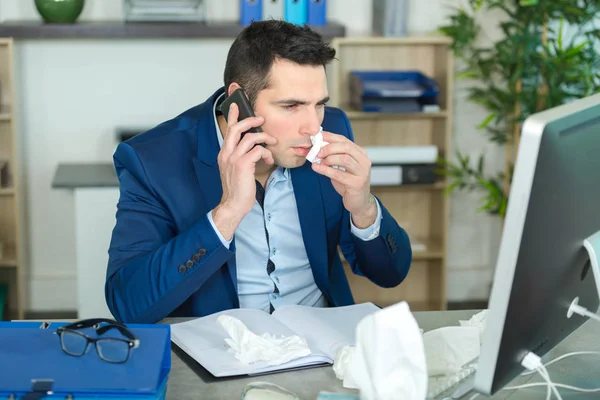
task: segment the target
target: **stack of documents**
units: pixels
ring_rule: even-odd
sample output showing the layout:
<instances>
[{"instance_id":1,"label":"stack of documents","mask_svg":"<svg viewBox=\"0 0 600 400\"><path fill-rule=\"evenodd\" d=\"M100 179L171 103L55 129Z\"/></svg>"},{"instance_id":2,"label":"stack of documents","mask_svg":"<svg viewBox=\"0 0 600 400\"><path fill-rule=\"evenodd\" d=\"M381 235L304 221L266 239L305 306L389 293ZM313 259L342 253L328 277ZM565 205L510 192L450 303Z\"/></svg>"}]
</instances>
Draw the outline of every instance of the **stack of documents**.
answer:
<instances>
[{"instance_id":1,"label":"stack of documents","mask_svg":"<svg viewBox=\"0 0 600 400\"><path fill-rule=\"evenodd\" d=\"M124 16L126 21L199 21L205 19L205 0L124 0Z\"/></svg>"}]
</instances>

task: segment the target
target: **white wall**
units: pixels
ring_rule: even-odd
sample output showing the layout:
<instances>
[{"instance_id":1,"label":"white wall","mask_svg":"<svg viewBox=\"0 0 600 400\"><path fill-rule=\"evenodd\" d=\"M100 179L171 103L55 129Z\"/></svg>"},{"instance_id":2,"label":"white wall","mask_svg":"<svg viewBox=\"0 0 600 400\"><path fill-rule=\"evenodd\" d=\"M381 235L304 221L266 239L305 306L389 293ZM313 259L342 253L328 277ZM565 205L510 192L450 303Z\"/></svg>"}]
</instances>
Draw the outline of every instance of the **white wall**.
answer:
<instances>
[{"instance_id":1,"label":"white wall","mask_svg":"<svg viewBox=\"0 0 600 400\"><path fill-rule=\"evenodd\" d=\"M202 101L216 89L219 84L230 39L214 40L33 40L17 41L16 52L18 77L17 88L20 104L19 134L23 135L25 187L29 237L29 310L72 310L76 309L73 194L69 191L51 189L51 181L58 162L110 161L115 144L114 131L117 126L146 126L158 123ZM473 212L477 206L477 198L471 195L455 194L452 202L448 293L450 300L486 298L491 275L490 260L498 239L493 219ZM462 149L477 153L483 149L494 155L494 150L474 127L484 116L483 112L465 101L463 88L458 83L455 98L455 143ZM370 33L371 17L371 0L329 0L329 18L347 25L349 35L364 35ZM443 23L450 6L458 0L410 0L409 33L428 33ZM121 19L121 0L87 1L81 20ZM0 0L0 20L39 19L32 1ZM235 19L238 13L237 0L208 0L208 14L211 19ZM498 158L501 166L502 153Z\"/></svg>"}]
</instances>

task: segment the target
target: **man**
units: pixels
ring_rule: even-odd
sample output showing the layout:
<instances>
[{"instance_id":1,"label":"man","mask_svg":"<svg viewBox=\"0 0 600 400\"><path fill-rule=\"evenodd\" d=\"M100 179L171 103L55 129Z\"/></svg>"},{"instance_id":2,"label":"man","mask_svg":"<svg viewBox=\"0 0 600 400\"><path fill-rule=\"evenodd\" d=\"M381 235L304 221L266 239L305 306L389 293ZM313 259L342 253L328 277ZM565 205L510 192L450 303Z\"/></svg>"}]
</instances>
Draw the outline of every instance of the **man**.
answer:
<instances>
[{"instance_id":1,"label":"man","mask_svg":"<svg viewBox=\"0 0 600 400\"><path fill-rule=\"evenodd\" d=\"M341 110L325 106L328 96L325 68L335 57L335 50L324 43L322 37L308 28L277 21L251 23L236 39L228 54L224 75L225 86L217 91L205 102L164 123L119 145L113 157L120 184L117 218L111 241L105 291L107 305L117 320L134 323L154 323L168 316L203 316L231 308L250 307L270 312L286 303L320 307L353 305L353 298L337 250L339 246L354 272L383 287L399 285L408 272L412 256L408 237L385 208L370 192L370 161L365 151L354 143L349 121ZM219 111L223 99L239 88L244 88L257 117L238 121L239 110L232 105L227 121ZM322 125L325 145L318 157L323 161L312 164L305 158L311 146L311 136L318 133ZM248 133L241 139L241 133L260 125L263 133Z\"/></svg>"}]
</instances>

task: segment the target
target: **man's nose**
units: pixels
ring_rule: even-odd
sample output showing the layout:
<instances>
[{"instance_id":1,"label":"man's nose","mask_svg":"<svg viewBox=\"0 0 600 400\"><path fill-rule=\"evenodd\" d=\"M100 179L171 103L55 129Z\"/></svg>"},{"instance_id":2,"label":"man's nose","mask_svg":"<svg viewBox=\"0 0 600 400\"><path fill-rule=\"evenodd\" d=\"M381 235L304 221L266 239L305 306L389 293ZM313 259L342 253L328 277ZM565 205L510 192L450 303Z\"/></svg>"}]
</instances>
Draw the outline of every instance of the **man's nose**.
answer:
<instances>
[{"instance_id":1,"label":"man's nose","mask_svg":"<svg viewBox=\"0 0 600 400\"><path fill-rule=\"evenodd\" d=\"M320 116L317 110L312 110L307 112L305 122L303 125L302 134L306 134L311 136L315 135L319 132L321 125L321 121Z\"/></svg>"}]
</instances>

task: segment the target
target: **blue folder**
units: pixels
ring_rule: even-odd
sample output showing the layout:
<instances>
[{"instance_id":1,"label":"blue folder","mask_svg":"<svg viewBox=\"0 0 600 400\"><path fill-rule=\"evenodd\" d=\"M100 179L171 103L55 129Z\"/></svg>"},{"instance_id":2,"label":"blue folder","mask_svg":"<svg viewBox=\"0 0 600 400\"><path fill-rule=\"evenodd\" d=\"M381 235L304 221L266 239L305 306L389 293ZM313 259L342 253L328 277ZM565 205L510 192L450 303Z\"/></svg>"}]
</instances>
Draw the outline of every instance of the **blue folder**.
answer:
<instances>
[{"instance_id":1,"label":"blue folder","mask_svg":"<svg viewBox=\"0 0 600 400\"><path fill-rule=\"evenodd\" d=\"M78 357L71 356L62 351L59 338L55 333L56 329L66 323L51 322L44 330L40 322L26 322L0 322L0 400L6 400L12 395L17 398L34 393L47 384L52 393L46 397L52 399L64 399L70 395L75 399L108 399L112 400L129 399L164 399L166 391L168 376L171 368L170 327L166 325L126 324L140 341L139 347L131 349L130 359L122 364L114 364L101 360L92 343L85 355ZM117 330L102 335L121 337ZM92 329L81 331L90 336L95 337Z\"/></svg>"},{"instance_id":2,"label":"blue folder","mask_svg":"<svg viewBox=\"0 0 600 400\"><path fill-rule=\"evenodd\" d=\"M294 24L303 25L307 23L308 17L308 5L307 0L285 0L284 19L288 22Z\"/></svg>"},{"instance_id":3,"label":"blue folder","mask_svg":"<svg viewBox=\"0 0 600 400\"><path fill-rule=\"evenodd\" d=\"M326 6L326 0L308 0L308 24L314 26L319 26L326 25L327 21Z\"/></svg>"},{"instance_id":4,"label":"blue folder","mask_svg":"<svg viewBox=\"0 0 600 400\"><path fill-rule=\"evenodd\" d=\"M263 10L262 0L240 0L240 25L248 25L254 21L262 21L262 8Z\"/></svg>"}]
</instances>

